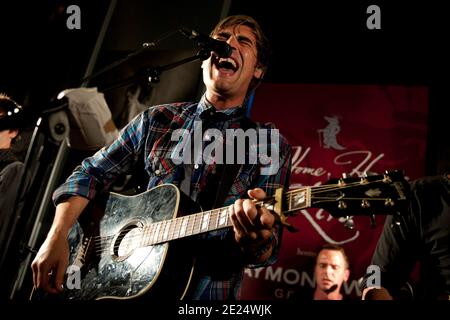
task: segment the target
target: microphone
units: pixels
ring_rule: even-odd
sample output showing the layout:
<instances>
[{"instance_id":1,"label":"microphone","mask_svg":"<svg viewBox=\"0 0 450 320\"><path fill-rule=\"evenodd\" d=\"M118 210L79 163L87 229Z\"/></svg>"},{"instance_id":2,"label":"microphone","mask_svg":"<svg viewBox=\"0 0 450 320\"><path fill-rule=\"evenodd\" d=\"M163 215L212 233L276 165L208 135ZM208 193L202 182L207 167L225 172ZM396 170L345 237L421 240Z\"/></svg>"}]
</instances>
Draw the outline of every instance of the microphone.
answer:
<instances>
[{"instance_id":1,"label":"microphone","mask_svg":"<svg viewBox=\"0 0 450 320\"><path fill-rule=\"evenodd\" d=\"M217 40L210 37L206 35L199 33L196 31L185 28L181 28L180 31L182 34L192 40L196 41L199 46L208 51L212 51L216 53L218 57L224 58L229 58L232 54L232 47L224 41Z\"/></svg>"}]
</instances>

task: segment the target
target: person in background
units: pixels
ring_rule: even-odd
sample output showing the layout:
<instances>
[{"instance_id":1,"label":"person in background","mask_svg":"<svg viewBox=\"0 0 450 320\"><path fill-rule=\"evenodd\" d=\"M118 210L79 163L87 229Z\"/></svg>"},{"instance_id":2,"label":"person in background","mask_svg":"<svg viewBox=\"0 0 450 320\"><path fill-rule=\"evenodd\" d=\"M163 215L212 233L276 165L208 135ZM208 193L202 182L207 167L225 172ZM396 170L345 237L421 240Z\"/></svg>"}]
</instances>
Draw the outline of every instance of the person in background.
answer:
<instances>
[{"instance_id":1,"label":"person in background","mask_svg":"<svg viewBox=\"0 0 450 320\"><path fill-rule=\"evenodd\" d=\"M407 299L424 300L450 300L450 174L446 173L439 176L424 177L411 182L411 198L409 207L406 212L402 212L398 220L391 216L387 217L373 256L371 264L380 267L380 283L376 287L370 279L371 274L366 275L361 285L364 300L403 300ZM420 267L420 274L416 285L413 289L408 283L411 273L418 262Z\"/></svg>"},{"instance_id":2,"label":"person in background","mask_svg":"<svg viewBox=\"0 0 450 320\"><path fill-rule=\"evenodd\" d=\"M12 149L13 144L19 133L19 129L23 124L23 110L21 106L5 94L0 93L0 242L1 254L4 255L4 248L10 233L9 227L15 216L15 211L20 210L25 189L26 189L26 181L22 181L25 176L24 173L24 164L16 156Z\"/></svg>"},{"instance_id":3,"label":"person in background","mask_svg":"<svg viewBox=\"0 0 450 320\"><path fill-rule=\"evenodd\" d=\"M349 279L350 273L348 258L343 247L332 244L325 244L318 254L314 270L314 274L316 286L313 296L313 300L343 300L345 297L342 291L343 283Z\"/></svg>"},{"instance_id":4,"label":"person in background","mask_svg":"<svg viewBox=\"0 0 450 320\"><path fill-rule=\"evenodd\" d=\"M338 245L328 243L323 245L316 257L314 267L314 274L315 288L302 287L294 294L293 299L301 301L320 300L343 300L348 297L343 292L343 285L349 278L350 274L349 261L344 249L344 248Z\"/></svg>"},{"instance_id":5,"label":"person in background","mask_svg":"<svg viewBox=\"0 0 450 320\"><path fill-rule=\"evenodd\" d=\"M6 217L10 217L14 208L17 197L24 168L23 164L12 151L12 145L19 133L20 122L19 123L22 112L22 107L5 94L0 94L0 219L6 219ZM3 222L0 226L5 226Z\"/></svg>"}]
</instances>

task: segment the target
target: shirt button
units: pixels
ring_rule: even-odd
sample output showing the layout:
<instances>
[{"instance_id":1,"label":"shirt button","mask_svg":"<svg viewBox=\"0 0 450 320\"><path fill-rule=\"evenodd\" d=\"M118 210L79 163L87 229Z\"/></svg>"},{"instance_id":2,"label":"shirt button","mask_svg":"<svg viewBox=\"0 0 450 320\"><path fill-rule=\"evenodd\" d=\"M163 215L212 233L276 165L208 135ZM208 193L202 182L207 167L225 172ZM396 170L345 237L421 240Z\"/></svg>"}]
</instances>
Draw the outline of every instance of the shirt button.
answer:
<instances>
[{"instance_id":1,"label":"shirt button","mask_svg":"<svg viewBox=\"0 0 450 320\"><path fill-rule=\"evenodd\" d=\"M198 163L197 165L196 163L194 166L195 169L198 169L199 167Z\"/></svg>"},{"instance_id":2,"label":"shirt button","mask_svg":"<svg viewBox=\"0 0 450 320\"><path fill-rule=\"evenodd\" d=\"M155 175L159 176L161 173L162 172L158 169L156 170L155 171Z\"/></svg>"}]
</instances>

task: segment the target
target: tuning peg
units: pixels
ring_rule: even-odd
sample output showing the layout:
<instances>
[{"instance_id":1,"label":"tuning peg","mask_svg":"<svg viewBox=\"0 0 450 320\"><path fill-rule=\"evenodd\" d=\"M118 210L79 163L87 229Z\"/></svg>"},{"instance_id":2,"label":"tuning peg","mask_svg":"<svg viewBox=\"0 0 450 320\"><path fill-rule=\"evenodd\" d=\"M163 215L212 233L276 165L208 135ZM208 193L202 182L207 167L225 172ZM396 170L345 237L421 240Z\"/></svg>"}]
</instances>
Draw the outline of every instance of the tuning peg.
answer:
<instances>
[{"instance_id":1,"label":"tuning peg","mask_svg":"<svg viewBox=\"0 0 450 320\"><path fill-rule=\"evenodd\" d=\"M387 198L384 203L384 204L386 207L390 207L394 206L394 202L391 198Z\"/></svg>"},{"instance_id":2,"label":"tuning peg","mask_svg":"<svg viewBox=\"0 0 450 320\"><path fill-rule=\"evenodd\" d=\"M371 224L371 228L373 229L377 226L376 225L375 215L373 214L369 216Z\"/></svg>"},{"instance_id":3,"label":"tuning peg","mask_svg":"<svg viewBox=\"0 0 450 320\"><path fill-rule=\"evenodd\" d=\"M338 202L338 208L341 210L343 210L347 208L347 205L345 201L341 200Z\"/></svg>"},{"instance_id":4,"label":"tuning peg","mask_svg":"<svg viewBox=\"0 0 450 320\"><path fill-rule=\"evenodd\" d=\"M364 199L361 201L361 207L364 209L366 209L370 207L370 205L369 201L368 201Z\"/></svg>"},{"instance_id":5,"label":"tuning peg","mask_svg":"<svg viewBox=\"0 0 450 320\"><path fill-rule=\"evenodd\" d=\"M390 174L387 170L383 176L384 178L383 177L383 182L387 183L391 183L392 181L391 176L390 178Z\"/></svg>"},{"instance_id":6,"label":"tuning peg","mask_svg":"<svg viewBox=\"0 0 450 320\"><path fill-rule=\"evenodd\" d=\"M368 178L367 180L368 175L367 171L365 171L361 174L360 179L360 183L363 184L367 184L368 182Z\"/></svg>"},{"instance_id":7,"label":"tuning peg","mask_svg":"<svg viewBox=\"0 0 450 320\"><path fill-rule=\"evenodd\" d=\"M355 225L353 218L354 217L348 216L345 217L344 226L346 228L352 230L354 229Z\"/></svg>"},{"instance_id":8,"label":"tuning peg","mask_svg":"<svg viewBox=\"0 0 450 320\"><path fill-rule=\"evenodd\" d=\"M344 172L343 174L342 172L342 178L339 179L338 184L341 188L342 187L346 185L345 179L346 179L350 178L350 174Z\"/></svg>"}]
</instances>

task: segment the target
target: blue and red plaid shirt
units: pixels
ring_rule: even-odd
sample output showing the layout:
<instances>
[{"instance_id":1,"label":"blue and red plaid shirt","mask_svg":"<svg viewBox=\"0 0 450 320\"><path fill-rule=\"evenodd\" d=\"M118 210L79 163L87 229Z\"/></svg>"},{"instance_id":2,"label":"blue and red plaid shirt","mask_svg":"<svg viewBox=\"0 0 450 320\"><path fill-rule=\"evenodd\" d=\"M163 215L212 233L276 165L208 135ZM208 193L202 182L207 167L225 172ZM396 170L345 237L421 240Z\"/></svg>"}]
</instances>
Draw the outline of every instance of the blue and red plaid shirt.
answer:
<instances>
[{"instance_id":1,"label":"blue and red plaid shirt","mask_svg":"<svg viewBox=\"0 0 450 320\"><path fill-rule=\"evenodd\" d=\"M181 103L161 105L152 107L135 117L120 133L118 138L110 145L101 149L91 157L87 158L74 171L64 184L57 188L53 195L54 204L58 203L75 194L92 200L98 192L108 190L118 177L132 171L144 158L144 168L149 177L147 189L163 183L171 183L179 186L183 178L183 164L176 165L173 160L173 156L182 140L172 142L172 133L177 129L193 130L207 112L215 109L203 96L199 103ZM224 205L232 204L237 199L247 197L246 191L260 186L269 195L273 195L278 188L288 189L291 166L291 148L286 139L279 134L279 141L269 142L278 144L279 168L275 174L267 175L261 174L262 164L256 163L242 164L224 201ZM227 277L218 279L210 275L203 275L192 298L193 299L220 300L238 298L244 267L258 267L272 264L276 260L282 228L278 228L273 240L275 245L272 255L263 265L243 265L233 269L230 264L237 263L235 259L229 259L224 251L221 266L233 270ZM194 167L191 177L190 196L195 202L206 189L208 178L215 173L216 164L202 162ZM221 111L226 117L208 123L208 128L218 129L225 135L225 129L239 129L245 116L245 108L237 107ZM236 247L232 228L210 232L205 238L205 241L221 240L230 242L230 247ZM271 130L274 126L255 123L256 127Z\"/></svg>"}]
</instances>

